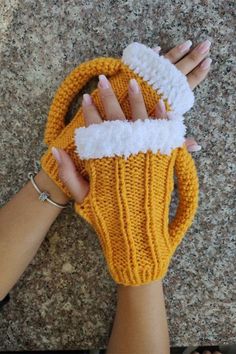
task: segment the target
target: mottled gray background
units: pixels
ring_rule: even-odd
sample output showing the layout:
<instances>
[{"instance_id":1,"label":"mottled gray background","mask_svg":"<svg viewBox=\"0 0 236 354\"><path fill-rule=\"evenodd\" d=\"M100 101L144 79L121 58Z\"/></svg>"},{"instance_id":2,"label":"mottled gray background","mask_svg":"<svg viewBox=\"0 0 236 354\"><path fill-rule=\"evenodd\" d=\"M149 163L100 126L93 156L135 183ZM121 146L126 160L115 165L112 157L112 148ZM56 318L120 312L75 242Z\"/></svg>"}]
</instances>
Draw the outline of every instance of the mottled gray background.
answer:
<instances>
[{"instance_id":1,"label":"mottled gray background","mask_svg":"<svg viewBox=\"0 0 236 354\"><path fill-rule=\"evenodd\" d=\"M26 182L28 173L39 160L46 148L42 141L47 114L56 89L68 73L81 62L100 56L121 56L125 46L135 40L150 46L161 45L163 52L185 40L191 39L195 45L208 37L212 42L211 56L213 60L211 72L203 83L194 90L196 97L195 107L185 116L189 131L202 146L202 151L194 155L199 173L201 193L199 209L193 225L173 257L164 285L171 342L171 346L229 343L236 343L235 320L236 316L234 275L235 243L233 224L233 172L235 153L233 143L233 128L235 124L235 84L232 52L235 48L235 26L234 1L80 1L33 1L1 0L1 133L0 147L1 173L1 204L7 202ZM29 350L102 348L106 346L115 313L116 297L116 287L110 277L95 233L71 209L63 212L52 226L36 256L11 293L11 301L0 315L0 350Z\"/></svg>"}]
</instances>

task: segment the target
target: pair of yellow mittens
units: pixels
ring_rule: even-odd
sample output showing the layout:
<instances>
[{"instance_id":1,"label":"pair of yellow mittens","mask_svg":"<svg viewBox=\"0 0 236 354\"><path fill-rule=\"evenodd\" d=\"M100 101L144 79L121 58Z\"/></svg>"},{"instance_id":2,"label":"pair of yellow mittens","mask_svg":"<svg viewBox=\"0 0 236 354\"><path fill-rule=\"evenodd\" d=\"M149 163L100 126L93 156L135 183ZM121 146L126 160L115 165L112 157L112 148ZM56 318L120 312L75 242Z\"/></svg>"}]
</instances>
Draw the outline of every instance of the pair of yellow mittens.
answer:
<instances>
[{"instance_id":1,"label":"pair of yellow mittens","mask_svg":"<svg viewBox=\"0 0 236 354\"><path fill-rule=\"evenodd\" d=\"M193 106L194 97L186 78L170 61L141 43L133 42L125 48L121 59L100 57L83 63L73 70L61 84L53 100L49 113L45 133L45 143L50 147L41 159L42 168L70 198L70 192L58 176L58 166L51 152L51 146L64 149L72 158L77 169L84 177L89 177L90 189L82 204L75 203L75 211L91 224L97 233L111 275L115 282L125 285L140 285L163 278L167 271L172 256L191 224L197 208L198 200L198 179L194 161L184 145L186 129L182 115ZM66 127L64 122L65 116L73 99L90 79L101 74L107 75L127 120L105 121L105 114L97 88L90 94L103 120L102 124L95 124L85 127L82 108L80 108L71 122ZM128 94L128 84L131 77L137 80L142 91L149 119L131 121L131 112ZM176 214L173 220L169 223L169 209L174 183L174 173L177 177L179 201ZM160 98L164 98L168 113L168 119L155 119L155 106Z\"/></svg>"}]
</instances>

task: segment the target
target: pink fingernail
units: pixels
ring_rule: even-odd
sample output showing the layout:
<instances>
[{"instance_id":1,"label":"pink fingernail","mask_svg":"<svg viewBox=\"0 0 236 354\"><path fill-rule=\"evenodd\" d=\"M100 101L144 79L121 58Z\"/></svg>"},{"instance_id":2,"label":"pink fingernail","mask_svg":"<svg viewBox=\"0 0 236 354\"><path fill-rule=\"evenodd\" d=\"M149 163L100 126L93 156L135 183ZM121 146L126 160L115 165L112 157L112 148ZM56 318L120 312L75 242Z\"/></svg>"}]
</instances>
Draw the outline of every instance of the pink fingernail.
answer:
<instances>
[{"instance_id":1,"label":"pink fingernail","mask_svg":"<svg viewBox=\"0 0 236 354\"><path fill-rule=\"evenodd\" d=\"M88 106L92 104L92 100L90 95L88 94L83 94L83 98L82 105L84 106Z\"/></svg>"},{"instance_id":2,"label":"pink fingernail","mask_svg":"<svg viewBox=\"0 0 236 354\"><path fill-rule=\"evenodd\" d=\"M61 162L61 158L59 150L54 147L52 147L51 150L54 157L60 165Z\"/></svg>"},{"instance_id":3,"label":"pink fingernail","mask_svg":"<svg viewBox=\"0 0 236 354\"><path fill-rule=\"evenodd\" d=\"M204 69L208 69L210 66L212 62L212 59L211 58L207 58L201 63L200 68Z\"/></svg>"},{"instance_id":4,"label":"pink fingernail","mask_svg":"<svg viewBox=\"0 0 236 354\"><path fill-rule=\"evenodd\" d=\"M192 41L190 40L188 40L182 44L178 47L179 51L182 53L189 49L192 45Z\"/></svg>"},{"instance_id":5,"label":"pink fingernail","mask_svg":"<svg viewBox=\"0 0 236 354\"><path fill-rule=\"evenodd\" d=\"M166 111L166 109L164 101L161 99L159 101L159 105L161 109L161 110L164 114Z\"/></svg>"},{"instance_id":6,"label":"pink fingernail","mask_svg":"<svg viewBox=\"0 0 236 354\"><path fill-rule=\"evenodd\" d=\"M109 82L105 75L101 74L103 75L99 75L99 83L100 87L104 89L108 89L110 87Z\"/></svg>"},{"instance_id":7,"label":"pink fingernail","mask_svg":"<svg viewBox=\"0 0 236 354\"><path fill-rule=\"evenodd\" d=\"M188 148L187 148L189 152L196 152L201 150L201 146L199 145L191 145L193 146L188 146Z\"/></svg>"},{"instance_id":8,"label":"pink fingernail","mask_svg":"<svg viewBox=\"0 0 236 354\"><path fill-rule=\"evenodd\" d=\"M204 54L208 51L211 45L211 42L209 40L205 40L205 41L200 44L200 45L196 47L196 49L199 53Z\"/></svg>"},{"instance_id":9,"label":"pink fingernail","mask_svg":"<svg viewBox=\"0 0 236 354\"><path fill-rule=\"evenodd\" d=\"M138 83L137 82L135 79L131 79L129 83L130 87L132 91L132 92L136 94L140 92Z\"/></svg>"},{"instance_id":10,"label":"pink fingernail","mask_svg":"<svg viewBox=\"0 0 236 354\"><path fill-rule=\"evenodd\" d=\"M161 47L159 46L152 48L155 52L159 53L159 52L161 49Z\"/></svg>"}]
</instances>

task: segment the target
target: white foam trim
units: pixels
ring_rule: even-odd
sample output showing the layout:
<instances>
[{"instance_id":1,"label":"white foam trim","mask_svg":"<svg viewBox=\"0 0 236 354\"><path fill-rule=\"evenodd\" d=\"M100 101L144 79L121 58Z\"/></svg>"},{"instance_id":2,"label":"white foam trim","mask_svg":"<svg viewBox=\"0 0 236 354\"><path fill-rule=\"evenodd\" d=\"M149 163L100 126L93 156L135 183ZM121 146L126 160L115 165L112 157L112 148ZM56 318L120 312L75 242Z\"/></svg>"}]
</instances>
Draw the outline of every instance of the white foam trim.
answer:
<instances>
[{"instance_id":1,"label":"white foam trim","mask_svg":"<svg viewBox=\"0 0 236 354\"><path fill-rule=\"evenodd\" d=\"M185 138L184 138L186 130L182 117L178 119L156 119L150 118L143 120L139 119L135 121L120 120L104 121L100 124L92 124L87 127L82 127L75 129L74 137L75 137L76 152L82 160L107 157L120 156L127 158L131 155L134 155L140 152L146 153L149 149L154 153L160 152L162 154L170 155L172 150L183 145Z\"/></svg>"},{"instance_id":2,"label":"white foam trim","mask_svg":"<svg viewBox=\"0 0 236 354\"><path fill-rule=\"evenodd\" d=\"M194 101L194 95L188 83L185 75L173 64L166 58L143 44L137 42L133 42L124 49L121 60L126 64L137 74L150 84L157 93L162 95L162 98L167 99L172 109L176 113L183 114L193 107Z\"/></svg>"}]
</instances>

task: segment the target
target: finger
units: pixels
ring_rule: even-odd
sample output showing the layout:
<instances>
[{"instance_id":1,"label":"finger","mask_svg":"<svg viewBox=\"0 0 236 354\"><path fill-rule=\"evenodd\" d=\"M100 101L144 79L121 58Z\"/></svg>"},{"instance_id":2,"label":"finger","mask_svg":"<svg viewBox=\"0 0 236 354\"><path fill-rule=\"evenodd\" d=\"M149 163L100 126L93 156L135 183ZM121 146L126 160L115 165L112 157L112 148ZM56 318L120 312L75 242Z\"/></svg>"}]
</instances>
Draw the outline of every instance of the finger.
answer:
<instances>
[{"instance_id":1,"label":"finger","mask_svg":"<svg viewBox=\"0 0 236 354\"><path fill-rule=\"evenodd\" d=\"M96 107L96 106L93 102L92 98L89 94L85 94L83 95L82 106L84 116L85 124L86 127L90 125L91 124L95 124L102 123L102 119Z\"/></svg>"},{"instance_id":2,"label":"finger","mask_svg":"<svg viewBox=\"0 0 236 354\"><path fill-rule=\"evenodd\" d=\"M192 89L193 89L201 82L205 79L210 69L211 64L212 60L211 58L207 58L203 60L200 65L195 68L194 70L187 75L187 80L191 88Z\"/></svg>"},{"instance_id":3,"label":"finger","mask_svg":"<svg viewBox=\"0 0 236 354\"><path fill-rule=\"evenodd\" d=\"M159 53L161 49L161 47L159 46L152 48L156 53Z\"/></svg>"},{"instance_id":4,"label":"finger","mask_svg":"<svg viewBox=\"0 0 236 354\"><path fill-rule=\"evenodd\" d=\"M73 162L69 155L62 149L52 147L52 153L58 163L59 167L59 176L62 181L66 186L70 192L74 200L78 203L82 203L85 197L89 191L89 182L84 179L77 171Z\"/></svg>"},{"instance_id":5,"label":"finger","mask_svg":"<svg viewBox=\"0 0 236 354\"><path fill-rule=\"evenodd\" d=\"M107 79L105 75L99 75L99 81L98 85L99 93L105 112L106 118L108 120L117 120L117 119L121 120L125 120L126 118L122 110L115 94L108 79Z\"/></svg>"},{"instance_id":6,"label":"finger","mask_svg":"<svg viewBox=\"0 0 236 354\"><path fill-rule=\"evenodd\" d=\"M203 42L198 44L193 50L182 59L176 63L176 67L185 75L186 75L192 71L207 55L209 51L211 43L209 40L207 40Z\"/></svg>"},{"instance_id":7,"label":"finger","mask_svg":"<svg viewBox=\"0 0 236 354\"><path fill-rule=\"evenodd\" d=\"M161 99L160 99L157 104L155 108L155 117L160 118L168 118L166 109L164 101Z\"/></svg>"},{"instance_id":8,"label":"finger","mask_svg":"<svg viewBox=\"0 0 236 354\"><path fill-rule=\"evenodd\" d=\"M146 108L143 96L139 85L136 79L132 79L129 81L128 90L129 99L131 110L132 116L132 120L134 121L140 119L144 120L144 119L148 118L148 114Z\"/></svg>"},{"instance_id":9,"label":"finger","mask_svg":"<svg viewBox=\"0 0 236 354\"><path fill-rule=\"evenodd\" d=\"M190 40L188 40L183 43L180 44L173 48L163 56L168 59L174 64L179 60L185 56L189 51L191 46L192 46L192 41Z\"/></svg>"},{"instance_id":10,"label":"finger","mask_svg":"<svg viewBox=\"0 0 236 354\"><path fill-rule=\"evenodd\" d=\"M199 145L198 144L194 138L193 137L189 137L185 139L185 144L187 148L188 151L191 152L196 152L201 150L201 146Z\"/></svg>"}]
</instances>

